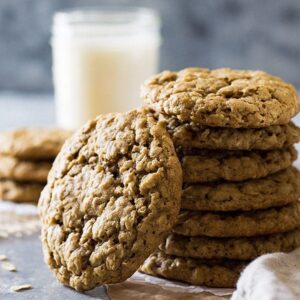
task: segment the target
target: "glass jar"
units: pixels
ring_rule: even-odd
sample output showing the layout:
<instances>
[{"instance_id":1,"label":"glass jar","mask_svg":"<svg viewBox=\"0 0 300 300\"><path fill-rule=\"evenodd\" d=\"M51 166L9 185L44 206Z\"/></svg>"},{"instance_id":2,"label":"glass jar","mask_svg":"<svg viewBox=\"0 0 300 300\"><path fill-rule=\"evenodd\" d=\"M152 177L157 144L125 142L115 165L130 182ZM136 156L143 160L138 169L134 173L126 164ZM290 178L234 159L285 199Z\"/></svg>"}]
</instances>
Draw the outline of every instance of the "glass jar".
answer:
<instances>
[{"instance_id":1,"label":"glass jar","mask_svg":"<svg viewBox=\"0 0 300 300\"><path fill-rule=\"evenodd\" d=\"M57 121L59 126L70 129L75 129L81 126L88 120L95 117L99 114L113 112L123 112L141 106L141 101L139 96L141 83L158 70L160 40L160 19L155 11L145 8L120 8L86 9L59 12L54 15L52 35L53 63L53 72L56 108Z\"/></svg>"}]
</instances>

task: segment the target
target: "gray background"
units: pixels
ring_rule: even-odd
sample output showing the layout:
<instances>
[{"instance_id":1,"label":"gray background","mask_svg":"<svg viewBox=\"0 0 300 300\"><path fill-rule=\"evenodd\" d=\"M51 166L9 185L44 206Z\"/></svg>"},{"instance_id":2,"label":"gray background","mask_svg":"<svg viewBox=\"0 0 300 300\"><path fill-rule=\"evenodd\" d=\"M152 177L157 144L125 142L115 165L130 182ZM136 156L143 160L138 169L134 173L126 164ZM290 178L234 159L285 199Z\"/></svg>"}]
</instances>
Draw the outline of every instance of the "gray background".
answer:
<instances>
[{"instance_id":1,"label":"gray background","mask_svg":"<svg viewBox=\"0 0 300 300\"><path fill-rule=\"evenodd\" d=\"M0 91L36 92L37 93L52 92L51 67L51 50L49 45L51 18L53 13L58 10L75 6L126 3L133 5L143 5L157 8L161 13L163 20L163 26L162 31L164 39L162 50L161 69L177 69L193 65L213 68L227 66L237 68L263 69L280 76L300 87L300 0L145 0L129 0L125 1L109 0L104 1L86 0L0 0Z\"/></svg>"}]
</instances>

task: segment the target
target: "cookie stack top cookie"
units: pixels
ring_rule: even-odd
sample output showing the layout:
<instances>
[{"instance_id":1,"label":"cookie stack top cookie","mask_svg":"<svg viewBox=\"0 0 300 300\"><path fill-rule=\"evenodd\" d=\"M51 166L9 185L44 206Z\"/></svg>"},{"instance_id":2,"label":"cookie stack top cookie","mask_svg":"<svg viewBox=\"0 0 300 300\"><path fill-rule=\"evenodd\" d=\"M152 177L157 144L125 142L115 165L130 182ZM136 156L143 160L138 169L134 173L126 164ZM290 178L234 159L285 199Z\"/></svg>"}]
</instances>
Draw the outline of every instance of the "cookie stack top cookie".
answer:
<instances>
[{"instance_id":1,"label":"cookie stack top cookie","mask_svg":"<svg viewBox=\"0 0 300 300\"><path fill-rule=\"evenodd\" d=\"M31 160L54 160L56 156L59 152L62 146L65 141L71 134L71 132L66 130L55 128L22 128L0 133L0 155L6 155L20 159Z\"/></svg>"},{"instance_id":2,"label":"cookie stack top cookie","mask_svg":"<svg viewBox=\"0 0 300 300\"><path fill-rule=\"evenodd\" d=\"M51 168L53 161L60 150L65 140L71 133L65 130L54 128L21 128L0 133L0 198L18 202L30 202L37 203L41 191L46 183L48 174Z\"/></svg>"},{"instance_id":3,"label":"cookie stack top cookie","mask_svg":"<svg viewBox=\"0 0 300 300\"><path fill-rule=\"evenodd\" d=\"M221 69L211 70L199 68L188 68L178 72L165 71L153 77L142 86L142 96L148 105L156 111L171 117L176 117L179 121L196 125L218 127L243 128L256 128L267 127L273 125L278 125L287 124L290 120L299 110L299 102L297 93L294 87L277 77L273 76L261 71L246 71L226 69Z\"/></svg>"}]
</instances>

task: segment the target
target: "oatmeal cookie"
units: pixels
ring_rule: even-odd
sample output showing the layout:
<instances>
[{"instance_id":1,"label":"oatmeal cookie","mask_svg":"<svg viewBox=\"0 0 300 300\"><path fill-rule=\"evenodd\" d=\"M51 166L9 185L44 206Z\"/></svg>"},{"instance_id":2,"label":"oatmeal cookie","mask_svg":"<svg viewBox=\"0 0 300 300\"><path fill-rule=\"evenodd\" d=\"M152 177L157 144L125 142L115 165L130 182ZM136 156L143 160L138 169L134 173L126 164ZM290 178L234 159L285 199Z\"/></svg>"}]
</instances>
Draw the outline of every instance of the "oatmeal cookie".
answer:
<instances>
[{"instance_id":1,"label":"oatmeal cookie","mask_svg":"<svg viewBox=\"0 0 300 300\"><path fill-rule=\"evenodd\" d=\"M52 165L52 162L42 161L31 161L21 160L14 157L8 156L0 155L0 179L9 179L19 181L28 182L40 182L44 183L47 181L47 177Z\"/></svg>"},{"instance_id":2,"label":"oatmeal cookie","mask_svg":"<svg viewBox=\"0 0 300 300\"><path fill-rule=\"evenodd\" d=\"M186 236L197 236L220 237L246 237L280 233L294 230L300 226L300 202L298 201L286 206L261 210L245 212L228 212L224 213L218 212L203 212L181 211L176 226L172 229L175 233Z\"/></svg>"},{"instance_id":3,"label":"oatmeal cookie","mask_svg":"<svg viewBox=\"0 0 300 300\"><path fill-rule=\"evenodd\" d=\"M164 243L160 247L166 254L175 256L207 259L223 259L246 260L251 260L266 253L279 252L289 252L300 246L300 228L292 231L278 234L255 237L225 238L195 237L188 237L175 234L169 235Z\"/></svg>"},{"instance_id":4,"label":"oatmeal cookie","mask_svg":"<svg viewBox=\"0 0 300 300\"><path fill-rule=\"evenodd\" d=\"M198 126L180 123L179 121L174 118L163 118L167 125L167 128L170 134L176 148L181 148L210 149L233 150L269 150L286 148L296 143L300 142L300 129L292 121L285 125L275 125L264 128L226 128L218 127Z\"/></svg>"},{"instance_id":5,"label":"oatmeal cookie","mask_svg":"<svg viewBox=\"0 0 300 300\"><path fill-rule=\"evenodd\" d=\"M267 151L225 151L199 150L191 154L183 155L181 159L183 172L183 181L186 183L195 183L221 180L232 181L244 181L244 180L261 178L287 168L297 159L297 150L293 147L283 149Z\"/></svg>"},{"instance_id":6,"label":"oatmeal cookie","mask_svg":"<svg viewBox=\"0 0 300 300\"><path fill-rule=\"evenodd\" d=\"M159 251L159 252L151 255L144 263L139 270L147 274L161 277L172 280L180 281L194 285L204 285L209 287L232 288L235 286L240 274L247 264L246 262L238 261L231 261L205 260L171 256Z\"/></svg>"},{"instance_id":7,"label":"oatmeal cookie","mask_svg":"<svg viewBox=\"0 0 300 300\"><path fill-rule=\"evenodd\" d=\"M51 128L20 128L22 129L17 129L0 133L0 153L4 155L13 156L21 159L36 160L45 160L49 159L53 160L57 155L66 139L71 135L71 132L66 130Z\"/></svg>"},{"instance_id":8,"label":"oatmeal cookie","mask_svg":"<svg viewBox=\"0 0 300 300\"><path fill-rule=\"evenodd\" d=\"M290 167L285 170L274 174L264 178L238 182L224 182L197 184L184 186L182 193L182 201L181 208L189 210L210 211L227 211L242 210L246 211L250 210L265 209L271 207L282 206L297 201L300 197L300 171L293 167Z\"/></svg>"},{"instance_id":9,"label":"oatmeal cookie","mask_svg":"<svg viewBox=\"0 0 300 300\"><path fill-rule=\"evenodd\" d=\"M91 289L102 284L118 283L125 280L133 274L150 254L154 252L176 220L180 205L180 197L182 181L181 168L172 142L163 124L155 121L152 115L143 110L135 110L124 114L111 114L100 116L87 124L67 141L54 163L48 178L48 183L41 196L39 206L42 223L42 240L45 259L57 278L64 284L81 291Z\"/></svg>"},{"instance_id":10,"label":"oatmeal cookie","mask_svg":"<svg viewBox=\"0 0 300 300\"><path fill-rule=\"evenodd\" d=\"M216 127L247 128L256 128L287 124L290 120L299 111L299 102L297 92L293 86L276 77L261 71L222 69L211 70L199 68L189 68L176 72L166 71L154 76L143 85L141 94L146 103L157 112L170 116L175 117L183 122Z\"/></svg>"},{"instance_id":11,"label":"oatmeal cookie","mask_svg":"<svg viewBox=\"0 0 300 300\"><path fill-rule=\"evenodd\" d=\"M39 183L25 182L27 183L18 182L10 180L0 180L0 199L6 200L23 203L31 202L32 203L37 203L39 199L41 191L43 190L44 186L44 185Z\"/></svg>"}]
</instances>

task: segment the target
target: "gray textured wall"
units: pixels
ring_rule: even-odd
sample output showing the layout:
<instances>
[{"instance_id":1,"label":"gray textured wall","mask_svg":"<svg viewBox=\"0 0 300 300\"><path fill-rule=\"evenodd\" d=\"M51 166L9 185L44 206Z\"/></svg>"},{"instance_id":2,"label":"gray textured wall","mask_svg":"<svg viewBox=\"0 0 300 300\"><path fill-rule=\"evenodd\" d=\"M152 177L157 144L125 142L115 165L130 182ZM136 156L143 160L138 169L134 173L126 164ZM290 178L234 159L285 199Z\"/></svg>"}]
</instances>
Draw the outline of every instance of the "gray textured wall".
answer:
<instances>
[{"instance_id":1,"label":"gray textured wall","mask_svg":"<svg viewBox=\"0 0 300 300\"><path fill-rule=\"evenodd\" d=\"M162 31L164 39L162 50L161 69L177 69L192 65L203 66L212 68L227 66L237 68L263 69L280 76L300 87L300 0L148 0L131 0L123 1L112 0L108 1L94 0L0 0L0 91L7 90L39 92L48 92L52 90L51 71L51 50L49 44L51 17L56 10L83 5L98 5L110 3L128 3L134 5L144 5L157 8L163 17L163 26Z\"/></svg>"}]
</instances>

